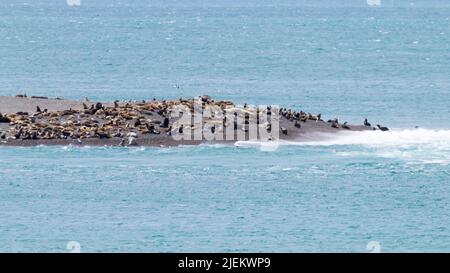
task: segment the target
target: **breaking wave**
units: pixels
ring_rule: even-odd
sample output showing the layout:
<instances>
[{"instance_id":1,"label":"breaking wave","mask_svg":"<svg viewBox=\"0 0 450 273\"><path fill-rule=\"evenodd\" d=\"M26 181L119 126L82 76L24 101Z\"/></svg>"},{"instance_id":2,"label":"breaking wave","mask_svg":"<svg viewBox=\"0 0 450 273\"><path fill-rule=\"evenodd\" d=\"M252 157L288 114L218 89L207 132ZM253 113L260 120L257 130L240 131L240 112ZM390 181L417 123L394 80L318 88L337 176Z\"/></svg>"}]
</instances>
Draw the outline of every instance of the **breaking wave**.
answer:
<instances>
[{"instance_id":1,"label":"breaking wave","mask_svg":"<svg viewBox=\"0 0 450 273\"><path fill-rule=\"evenodd\" d=\"M406 129L402 130L393 130L388 132L374 131L353 132L349 132L334 134L318 134L317 139L319 140L299 142L288 142L285 144L323 146L346 145L386 146L394 146L421 145L425 144L443 148L450 147L450 130L415 129Z\"/></svg>"},{"instance_id":2,"label":"breaking wave","mask_svg":"<svg viewBox=\"0 0 450 273\"><path fill-rule=\"evenodd\" d=\"M305 138L297 141L287 141L281 140L272 144L273 145L279 145L283 146L287 145L304 146L330 146L353 145L376 146L374 147L385 146L403 146L423 144L446 148L450 148L450 130L415 129L408 129L406 130L393 130L388 132L374 131L351 132L329 133L317 133L306 135ZM235 145L239 147L252 146L257 146L263 143L269 143L271 142L248 141L238 141Z\"/></svg>"},{"instance_id":3,"label":"breaking wave","mask_svg":"<svg viewBox=\"0 0 450 273\"><path fill-rule=\"evenodd\" d=\"M442 129L438 130L426 129L406 129L401 130L394 130L387 132L375 131L353 132L346 132L330 134L312 134L299 141L281 141L271 144L274 151L279 146L327 147L333 148L329 150L338 156L347 157L376 157L398 159L404 160L410 163L441 164L450 165L450 130ZM268 150L263 142L237 142L235 146L242 147L253 147Z\"/></svg>"}]
</instances>

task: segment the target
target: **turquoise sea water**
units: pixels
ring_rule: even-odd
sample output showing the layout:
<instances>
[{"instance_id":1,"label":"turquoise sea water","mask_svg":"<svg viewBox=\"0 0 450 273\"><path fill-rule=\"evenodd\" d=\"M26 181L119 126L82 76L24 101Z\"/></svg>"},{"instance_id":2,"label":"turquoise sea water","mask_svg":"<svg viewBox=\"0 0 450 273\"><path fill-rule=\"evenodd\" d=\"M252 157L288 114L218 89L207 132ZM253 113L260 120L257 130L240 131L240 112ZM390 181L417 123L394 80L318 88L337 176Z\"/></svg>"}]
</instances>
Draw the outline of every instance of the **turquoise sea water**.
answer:
<instances>
[{"instance_id":1,"label":"turquoise sea water","mask_svg":"<svg viewBox=\"0 0 450 273\"><path fill-rule=\"evenodd\" d=\"M83 0L80 7L69 7L64 0L7 1L0 2L0 95L29 94L81 99L87 96L98 100L190 97L206 93L218 98L257 104L276 104L305 110L358 123L365 117L395 129L390 133L353 134L307 145L287 143L274 152L263 152L255 145L244 143L234 146L202 145L197 147L157 148L58 147L0 148L0 251L46 251L65 252L68 241L80 242L82 251L160 252L191 251L266 251L365 252L368 241L379 241L382 251L450 251L449 189L450 173L450 77L450 4L446 1L382 1L380 7L369 7L365 1L227 1L117 1Z\"/></svg>"}]
</instances>

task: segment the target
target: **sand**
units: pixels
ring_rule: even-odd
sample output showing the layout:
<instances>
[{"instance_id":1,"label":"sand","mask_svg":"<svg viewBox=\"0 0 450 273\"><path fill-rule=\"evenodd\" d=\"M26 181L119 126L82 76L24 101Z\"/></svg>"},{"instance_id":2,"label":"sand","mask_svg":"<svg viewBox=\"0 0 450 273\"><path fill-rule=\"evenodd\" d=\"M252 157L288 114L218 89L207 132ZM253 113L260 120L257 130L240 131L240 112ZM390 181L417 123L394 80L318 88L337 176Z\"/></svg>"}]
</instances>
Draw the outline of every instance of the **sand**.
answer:
<instances>
[{"instance_id":1,"label":"sand","mask_svg":"<svg viewBox=\"0 0 450 273\"><path fill-rule=\"evenodd\" d=\"M13 114L19 112L26 112L30 115L36 112L36 107L39 106L42 110L46 109L50 112L62 111L70 109L83 111L83 103L90 105L97 103L95 102L77 101L73 100L53 99L32 98L12 97L0 96L0 114ZM287 128L288 134L286 135L280 132L280 139L292 141L317 141L321 134L325 133L330 134L347 131L352 131L373 130L373 128L360 125L349 125L351 129L336 128L332 128L330 123L323 121L319 121L309 120L305 122L301 122L301 128L296 128L293 121L281 116L280 119L280 127ZM124 137L113 137L102 139L98 138L74 139L9 139L0 141L0 145L7 146L25 146L48 145L66 145L115 146L119 146ZM177 141L165 133L159 135L138 133L137 145L142 146L154 146L163 147L183 145L197 145L203 143L227 143L232 144L236 141L197 141L189 140ZM8 123L0 123L0 132L5 132L12 126ZM155 120L163 121L163 118L155 114L148 116ZM110 102L108 103L101 103L106 107L113 107L114 103Z\"/></svg>"}]
</instances>

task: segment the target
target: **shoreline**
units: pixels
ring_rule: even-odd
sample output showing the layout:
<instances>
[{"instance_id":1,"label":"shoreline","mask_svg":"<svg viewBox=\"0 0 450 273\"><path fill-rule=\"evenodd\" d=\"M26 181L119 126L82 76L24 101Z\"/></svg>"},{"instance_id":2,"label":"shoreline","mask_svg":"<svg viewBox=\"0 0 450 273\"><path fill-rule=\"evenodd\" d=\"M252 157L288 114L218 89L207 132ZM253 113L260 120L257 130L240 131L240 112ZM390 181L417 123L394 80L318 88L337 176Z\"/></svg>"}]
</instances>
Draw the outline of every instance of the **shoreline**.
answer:
<instances>
[{"instance_id":1,"label":"shoreline","mask_svg":"<svg viewBox=\"0 0 450 273\"><path fill-rule=\"evenodd\" d=\"M191 99L182 99L170 101L160 100L118 102L99 102L53 99L42 97L27 97L23 94L15 97L0 96L0 146L15 146L26 147L44 145L52 146L56 145L93 146L136 146L171 147L183 145L216 144L233 144L237 141L269 141L274 140L301 141L317 141L315 134L375 130L372 126L342 124L337 120L323 120L320 114L315 115L299 110L282 108L272 109L247 108L247 106L239 107L230 101L217 101L206 95ZM173 110L177 107L182 107L194 113L200 106L202 115L200 120L202 124L188 124L192 127L179 125L180 120L173 117ZM196 130L200 130L201 138L177 140L174 136L181 134L195 136ZM232 109L235 116L234 125L226 114L227 109ZM215 109L211 116L202 116L208 108ZM256 126L259 130L255 136L251 134L252 125ZM214 135L214 139L206 139L207 132ZM278 132L271 131L275 120ZM226 130L231 130L233 138L225 138L230 136ZM242 116L241 124L238 120ZM213 125L207 128L208 123ZM222 111L224 115L219 118ZM265 118L260 121L261 116ZM263 125L266 116L267 120Z\"/></svg>"}]
</instances>

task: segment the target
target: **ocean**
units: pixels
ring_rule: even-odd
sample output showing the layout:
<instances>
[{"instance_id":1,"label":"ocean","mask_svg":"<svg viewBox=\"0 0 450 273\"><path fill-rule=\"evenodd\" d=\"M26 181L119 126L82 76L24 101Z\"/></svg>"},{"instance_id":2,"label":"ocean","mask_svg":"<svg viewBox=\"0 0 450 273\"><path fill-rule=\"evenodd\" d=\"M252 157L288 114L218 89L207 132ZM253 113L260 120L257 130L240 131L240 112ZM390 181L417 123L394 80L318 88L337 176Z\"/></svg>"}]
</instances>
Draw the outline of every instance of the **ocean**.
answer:
<instances>
[{"instance_id":1,"label":"ocean","mask_svg":"<svg viewBox=\"0 0 450 273\"><path fill-rule=\"evenodd\" d=\"M371 6L375 1L356 0L338 1L225 1L155 1L81 0L81 6L69 6L65 0L2 0L0 4L0 96L21 94L107 101L118 99L173 99L208 94L215 98L259 105L278 105L322 114L325 118L337 117L354 124L362 124L364 119L390 127L391 133L371 132L347 134L312 143L288 142L273 151L261 150L257 144L241 142L234 145L208 145L156 148L73 147L67 146L22 148L0 147L0 252L66 252L74 243L83 252L368 252L375 242L381 252L450 252L450 95L450 3L446 1L381 1L379 6Z\"/></svg>"}]
</instances>

